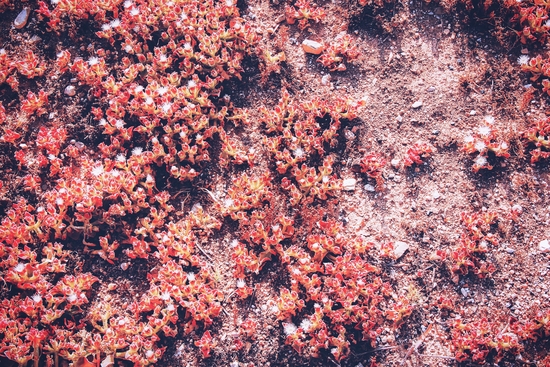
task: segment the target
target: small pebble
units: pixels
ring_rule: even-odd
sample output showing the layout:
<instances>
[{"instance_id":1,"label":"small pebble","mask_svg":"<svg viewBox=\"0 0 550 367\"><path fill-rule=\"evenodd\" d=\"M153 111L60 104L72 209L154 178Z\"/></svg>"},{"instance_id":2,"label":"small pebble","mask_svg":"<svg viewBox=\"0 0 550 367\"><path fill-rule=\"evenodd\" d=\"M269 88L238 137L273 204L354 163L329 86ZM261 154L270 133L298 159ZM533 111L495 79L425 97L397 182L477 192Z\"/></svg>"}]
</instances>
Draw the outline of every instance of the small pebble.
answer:
<instances>
[{"instance_id":1,"label":"small pebble","mask_svg":"<svg viewBox=\"0 0 550 367\"><path fill-rule=\"evenodd\" d=\"M398 259L403 256L404 253L409 249L409 245L407 243L400 241L396 241L394 244L394 253L395 259Z\"/></svg>"},{"instance_id":2,"label":"small pebble","mask_svg":"<svg viewBox=\"0 0 550 367\"><path fill-rule=\"evenodd\" d=\"M396 121L400 123L403 121L403 117L399 115L396 117Z\"/></svg>"},{"instance_id":3,"label":"small pebble","mask_svg":"<svg viewBox=\"0 0 550 367\"><path fill-rule=\"evenodd\" d=\"M64 94L71 97L75 95L76 93L75 87L72 85L70 85L66 87L64 91Z\"/></svg>"},{"instance_id":4,"label":"small pebble","mask_svg":"<svg viewBox=\"0 0 550 367\"><path fill-rule=\"evenodd\" d=\"M463 296L466 297L467 297L470 292L471 291L467 288L461 288L460 290Z\"/></svg>"},{"instance_id":5,"label":"small pebble","mask_svg":"<svg viewBox=\"0 0 550 367\"><path fill-rule=\"evenodd\" d=\"M345 130L344 132L344 136L345 136L347 140L353 140L357 137L356 136L351 130Z\"/></svg>"},{"instance_id":6,"label":"small pebble","mask_svg":"<svg viewBox=\"0 0 550 367\"><path fill-rule=\"evenodd\" d=\"M27 23L28 19L30 15L30 9L28 8L24 8L18 15L15 20L14 19L13 26L17 29L22 29Z\"/></svg>"},{"instance_id":7,"label":"small pebble","mask_svg":"<svg viewBox=\"0 0 550 367\"><path fill-rule=\"evenodd\" d=\"M392 159L390 163L391 163L392 167L397 168L395 169L399 168L400 162L400 160L396 158L395 158L393 159Z\"/></svg>"},{"instance_id":8,"label":"small pebble","mask_svg":"<svg viewBox=\"0 0 550 367\"><path fill-rule=\"evenodd\" d=\"M307 53L318 55L322 53L324 46L322 43L308 39L307 39L302 42L302 46L303 50Z\"/></svg>"},{"instance_id":9,"label":"small pebble","mask_svg":"<svg viewBox=\"0 0 550 367\"><path fill-rule=\"evenodd\" d=\"M434 135L439 135L439 130L433 130L432 133Z\"/></svg>"},{"instance_id":10,"label":"small pebble","mask_svg":"<svg viewBox=\"0 0 550 367\"><path fill-rule=\"evenodd\" d=\"M331 79L331 75L329 74L327 74L323 76L321 80L321 84L323 85L327 85L329 84Z\"/></svg>"},{"instance_id":11,"label":"small pebble","mask_svg":"<svg viewBox=\"0 0 550 367\"><path fill-rule=\"evenodd\" d=\"M544 240L540 242L539 243L538 247L541 252L550 252L550 244L549 240Z\"/></svg>"},{"instance_id":12,"label":"small pebble","mask_svg":"<svg viewBox=\"0 0 550 367\"><path fill-rule=\"evenodd\" d=\"M347 178L343 180L343 189L347 191L351 191L355 190L355 185L356 187L357 180L353 178Z\"/></svg>"},{"instance_id":13,"label":"small pebble","mask_svg":"<svg viewBox=\"0 0 550 367\"><path fill-rule=\"evenodd\" d=\"M428 88L427 91L430 92L434 92L435 91L435 87L432 86Z\"/></svg>"},{"instance_id":14,"label":"small pebble","mask_svg":"<svg viewBox=\"0 0 550 367\"><path fill-rule=\"evenodd\" d=\"M423 105L422 101L417 101L413 103L411 107L414 109L418 109L419 108Z\"/></svg>"},{"instance_id":15,"label":"small pebble","mask_svg":"<svg viewBox=\"0 0 550 367\"><path fill-rule=\"evenodd\" d=\"M515 252L515 250L511 248L507 247L504 249L507 253L512 254L516 253Z\"/></svg>"},{"instance_id":16,"label":"small pebble","mask_svg":"<svg viewBox=\"0 0 550 367\"><path fill-rule=\"evenodd\" d=\"M375 191L375 187L374 186L370 184L366 184L364 187L365 190L369 192L373 192Z\"/></svg>"},{"instance_id":17,"label":"small pebble","mask_svg":"<svg viewBox=\"0 0 550 367\"><path fill-rule=\"evenodd\" d=\"M472 116L476 115L477 112L475 110L471 110L469 114Z\"/></svg>"}]
</instances>

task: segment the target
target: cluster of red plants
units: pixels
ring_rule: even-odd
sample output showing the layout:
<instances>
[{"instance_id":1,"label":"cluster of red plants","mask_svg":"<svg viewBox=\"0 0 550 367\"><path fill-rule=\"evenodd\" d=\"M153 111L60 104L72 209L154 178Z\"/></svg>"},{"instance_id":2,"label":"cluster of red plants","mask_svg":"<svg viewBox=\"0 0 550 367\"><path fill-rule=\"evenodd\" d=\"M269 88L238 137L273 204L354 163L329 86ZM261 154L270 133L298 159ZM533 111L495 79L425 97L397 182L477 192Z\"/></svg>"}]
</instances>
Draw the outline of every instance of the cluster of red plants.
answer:
<instances>
[{"instance_id":1,"label":"cluster of red plants","mask_svg":"<svg viewBox=\"0 0 550 367\"><path fill-rule=\"evenodd\" d=\"M550 142L549 138L550 134L550 119L542 119L534 122L531 128L524 132L522 137L531 156L530 161L532 165L542 159L548 159L550 156Z\"/></svg>"},{"instance_id":2,"label":"cluster of red plants","mask_svg":"<svg viewBox=\"0 0 550 367\"><path fill-rule=\"evenodd\" d=\"M322 53L317 60L322 65L332 71L344 71L347 69L346 64L355 60L359 57L360 53L359 49L354 44L353 38L348 34L341 34L332 42L329 45Z\"/></svg>"},{"instance_id":3,"label":"cluster of red plants","mask_svg":"<svg viewBox=\"0 0 550 367\"><path fill-rule=\"evenodd\" d=\"M492 127L493 119L491 116L486 116L485 121L486 125L482 125L473 133L465 137L462 147L462 150L468 154L478 154L474 159L474 163L472 167L473 172L477 172L482 169L492 170L493 166L491 163L495 157L510 158L509 147L509 142L501 136L493 125Z\"/></svg>"},{"instance_id":4,"label":"cluster of red plants","mask_svg":"<svg viewBox=\"0 0 550 367\"><path fill-rule=\"evenodd\" d=\"M470 361L479 364L485 364L490 360L497 363L510 354L521 360L521 353L524 348L523 343L527 341L535 341L541 338L547 338L550 334L550 311L536 310L534 314L526 320L519 320L512 317L505 323L489 319L484 317L470 322L464 322L460 317L450 322L452 343L456 360L460 362Z\"/></svg>"},{"instance_id":5,"label":"cluster of red plants","mask_svg":"<svg viewBox=\"0 0 550 367\"><path fill-rule=\"evenodd\" d=\"M308 25L310 21L318 22L322 20L326 17L326 12L321 8L317 6L313 5L307 0L297 0L293 6L289 5L285 6L285 10L286 20L288 24L294 24L298 19L298 25L301 30L304 30Z\"/></svg>"}]
</instances>

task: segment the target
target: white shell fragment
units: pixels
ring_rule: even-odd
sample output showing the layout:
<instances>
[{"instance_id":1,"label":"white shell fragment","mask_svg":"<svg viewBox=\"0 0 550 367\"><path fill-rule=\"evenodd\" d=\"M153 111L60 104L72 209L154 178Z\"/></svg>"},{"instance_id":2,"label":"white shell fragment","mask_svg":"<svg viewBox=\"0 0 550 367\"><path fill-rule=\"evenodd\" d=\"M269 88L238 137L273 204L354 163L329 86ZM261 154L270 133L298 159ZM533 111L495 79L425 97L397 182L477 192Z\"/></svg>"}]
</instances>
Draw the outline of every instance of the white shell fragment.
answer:
<instances>
[{"instance_id":1,"label":"white shell fragment","mask_svg":"<svg viewBox=\"0 0 550 367\"><path fill-rule=\"evenodd\" d=\"M343 180L343 189L347 191L351 191L355 190L357 180L353 178L347 178Z\"/></svg>"},{"instance_id":2,"label":"white shell fragment","mask_svg":"<svg viewBox=\"0 0 550 367\"><path fill-rule=\"evenodd\" d=\"M538 247L541 252L550 252L550 244L549 240L544 240L539 243Z\"/></svg>"},{"instance_id":3,"label":"white shell fragment","mask_svg":"<svg viewBox=\"0 0 550 367\"><path fill-rule=\"evenodd\" d=\"M396 241L394 244L394 255L396 260L403 256L404 253L409 249L409 245L407 243L400 241Z\"/></svg>"},{"instance_id":4,"label":"white shell fragment","mask_svg":"<svg viewBox=\"0 0 550 367\"><path fill-rule=\"evenodd\" d=\"M15 20L14 19L13 26L17 29L22 29L26 25L31 12L29 8L24 8L18 15Z\"/></svg>"}]
</instances>

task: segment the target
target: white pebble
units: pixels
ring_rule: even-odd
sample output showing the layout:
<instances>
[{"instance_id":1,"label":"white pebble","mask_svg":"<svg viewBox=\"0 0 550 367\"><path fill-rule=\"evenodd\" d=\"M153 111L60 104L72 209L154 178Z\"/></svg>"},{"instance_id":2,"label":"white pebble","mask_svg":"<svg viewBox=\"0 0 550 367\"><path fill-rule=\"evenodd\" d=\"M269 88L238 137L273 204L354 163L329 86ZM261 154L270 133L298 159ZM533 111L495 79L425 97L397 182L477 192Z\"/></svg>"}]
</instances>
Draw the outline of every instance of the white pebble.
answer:
<instances>
[{"instance_id":1,"label":"white pebble","mask_svg":"<svg viewBox=\"0 0 550 367\"><path fill-rule=\"evenodd\" d=\"M364 187L365 190L370 192L374 192L375 191L375 187L374 186L370 184L366 184Z\"/></svg>"},{"instance_id":2,"label":"white pebble","mask_svg":"<svg viewBox=\"0 0 550 367\"><path fill-rule=\"evenodd\" d=\"M30 13L30 9L28 8L24 8L18 15L14 21L13 26L17 29L22 29L27 23Z\"/></svg>"},{"instance_id":3,"label":"white pebble","mask_svg":"<svg viewBox=\"0 0 550 367\"><path fill-rule=\"evenodd\" d=\"M423 104L423 102L421 101L417 101L413 103L411 107L414 109L416 109L420 108Z\"/></svg>"},{"instance_id":4,"label":"white pebble","mask_svg":"<svg viewBox=\"0 0 550 367\"><path fill-rule=\"evenodd\" d=\"M409 245L407 243L400 241L396 241L394 245L394 253L395 259L398 259L403 256L404 253L409 249Z\"/></svg>"},{"instance_id":5,"label":"white pebble","mask_svg":"<svg viewBox=\"0 0 550 367\"><path fill-rule=\"evenodd\" d=\"M75 87L72 85L70 85L65 88L64 92L67 96L71 96L71 97L75 95L76 93Z\"/></svg>"},{"instance_id":6,"label":"white pebble","mask_svg":"<svg viewBox=\"0 0 550 367\"><path fill-rule=\"evenodd\" d=\"M351 191L355 190L355 185L356 187L357 180L353 178L347 178L343 180L343 189L347 191Z\"/></svg>"},{"instance_id":7,"label":"white pebble","mask_svg":"<svg viewBox=\"0 0 550 367\"><path fill-rule=\"evenodd\" d=\"M541 252L550 252L550 242L548 240L544 240L539 243L538 247Z\"/></svg>"}]
</instances>

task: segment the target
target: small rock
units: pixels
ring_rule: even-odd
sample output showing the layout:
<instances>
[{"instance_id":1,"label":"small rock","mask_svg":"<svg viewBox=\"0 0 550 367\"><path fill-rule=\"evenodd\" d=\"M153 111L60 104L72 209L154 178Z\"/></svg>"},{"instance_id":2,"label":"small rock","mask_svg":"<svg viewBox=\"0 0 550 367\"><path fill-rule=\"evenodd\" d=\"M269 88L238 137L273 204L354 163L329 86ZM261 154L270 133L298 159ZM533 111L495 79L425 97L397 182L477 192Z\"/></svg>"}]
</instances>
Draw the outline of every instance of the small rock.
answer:
<instances>
[{"instance_id":1,"label":"small rock","mask_svg":"<svg viewBox=\"0 0 550 367\"><path fill-rule=\"evenodd\" d=\"M472 116L476 115L477 112L475 110L471 110L469 114Z\"/></svg>"},{"instance_id":2,"label":"small rock","mask_svg":"<svg viewBox=\"0 0 550 367\"><path fill-rule=\"evenodd\" d=\"M72 85L70 85L66 87L64 91L64 94L71 97L75 95L76 93L75 87Z\"/></svg>"},{"instance_id":3,"label":"small rock","mask_svg":"<svg viewBox=\"0 0 550 367\"><path fill-rule=\"evenodd\" d=\"M400 241L396 241L394 244L394 253L395 259L398 259L403 256L404 253L409 249L409 245L407 243Z\"/></svg>"},{"instance_id":4,"label":"small rock","mask_svg":"<svg viewBox=\"0 0 550 367\"><path fill-rule=\"evenodd\" d=\"M511 248L507 247L503 249L509 254L514 254L515 252L515 250Z\"/></svg>"},{"instance_id":5,"label":"small rock","mask_svg":"<svg viewBox=\"0 0 550 367\"><path fill-rule=\"evenodd\" d=\"M418 109L419 108L423 105L422 101L417 101L413 103L411 107L414 109Z\"/></svg>"},{"instance_id":6,"label":"small rock","mask_svg":"<svg viewBox=\"0 0 550 367\"><path fill-rule=\"evenodd\" d=\"M550 244L549 240L544 240L540 242L539 243L538 247L541 252L550 252Z\"/></svg>"},{"instance_id":7,"label":"small rock","mask_svg":"<svg viewBox=\"0 0 550 367\"><path fill-rule=\"evenodd\" d=\"M429 92L434 92L435 91L435 87L434 86L430 86L427 90Z\"/></svg>"},{"instance_id":8,"label":"small rock","mask_svg":"<svg viewBox=\"0 0 550 367\"><path fill-rule=\"evenodd\" d=\"M460 290L463 296L466 297L467 297L470 292L471 291L467 288L461 288Z\"/></svg>"},{"instance_id":9,"label":"small rock","mask_svg":"<svg viewBox=\"0 0 550 367\"><path fill-rule=\"evenodd\" d=\"M374 186L370 184L366 184L364 187L365 190L369 192L373 192L375 191L375 187Z\"/></svg>"},{"instance_id":10,"label":"small rock","mask_svg":"<svg viewBox=\"0 0 550 367\"><path fill-rule=\"evenodd\" d=\"M321 84L323 85L327 85L329 84L331 79L331 75L329 74L327 74L323 76L321 80Z\"/></svg>"},{"instance_id":11,"label":"small rock","mask_svg":"<svg viewBox=\"0 0 550 367\"><path fill-rule=\"evenodd\" d=\"M396 158L395 158L393 159L392 159L390 163L391 163L392 167L396 168L395 169L399 168L400 162L400 160Z\"/></svg>"},{"instance_id":12,"label":"small rock","mask_svg":"<svg viewBox=\"0 0 550 367\"><path fill-rule=\"evenodd\" d=\"M324 45L321 43L311 40L307 39L302 42L302 46L303 50L307 53L318 55L321 54L324 49Z\"/></svg>"},{"instance_id":13,"label":"small rock","mask_svg":"<svg viewBox=\"0 0 550 367\"><path fill-rule=\"evenodd\" d=\"M399 123L401 123L403 121L403 117L399 115L396 117L396 121Z\"/></svg>"},{"instance_id":14,"label":"small rock","mask_svg":"<svg viewBox=\"0 0 550 367\"><path fill-rule=\"evenodd\" d=\"M436 129L432 131L432 134L435 135L439 135L440 131L439 133L439 130Z\"/></svg>"},{"instance_id":15,"label":"small rock","mask_svg":"<svg viewBox=\"0 0 550 367\"><path fill-rule=\"evenodd\" d=\"M438 191L434 191L432 194L432 198L436 200L440 198L441 196L441 195Z\"/></svg>"},{"instance_id":16,"label":"small rock","mask_svg":"<svg viewBox=\"0 0 550 367\"><path fill-rule=\"evenodd\" d=\"M344 132L344 136L345 136L347 140L353 140L357 137L356 136L351 130L345 130Z\"/></svg>"},{"instance_id":17,"label":"small rock","mask_svg":"<svg viewBox=\"0 0 550 367\"><path fill-rule=\"evenodd\" d=\"M357 180L353 178L347 178L343 180L343 189L347 191L351 191L355 190L355 185L356 187Z\"/></svg>"},{"instance_id":18,"label":"small rock","mask_svg":"<svg viewBox=\"0 0 550 367\"><path fill-rule=\"evenodd\" d=\"M13 23L13 26L17 29L21 29L26 26L31 11L29 10L31 9L26 7L20 12L16 18Z\"/></svg>"}]
</instances>

